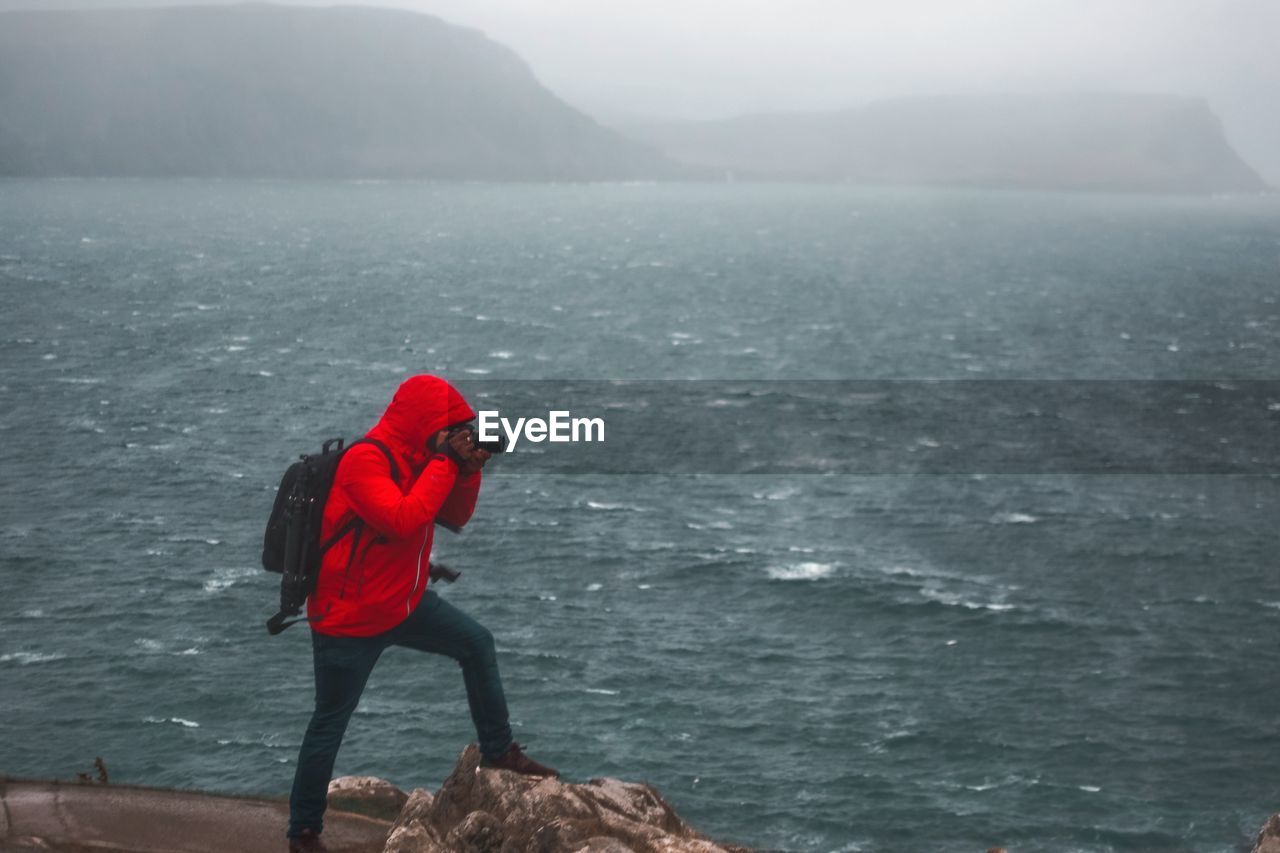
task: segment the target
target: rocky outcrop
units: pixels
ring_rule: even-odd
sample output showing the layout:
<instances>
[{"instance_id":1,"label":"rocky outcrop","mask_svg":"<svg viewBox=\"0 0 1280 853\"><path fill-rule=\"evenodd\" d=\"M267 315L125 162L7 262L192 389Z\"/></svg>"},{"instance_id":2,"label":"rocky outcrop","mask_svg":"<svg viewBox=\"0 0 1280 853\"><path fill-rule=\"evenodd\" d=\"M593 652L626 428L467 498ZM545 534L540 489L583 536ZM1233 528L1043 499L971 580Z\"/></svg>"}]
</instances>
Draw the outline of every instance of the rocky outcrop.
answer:
<instances>
[{"instance_id":1,"label":"rocky outcrop","mask_svg":"<svg viewBox=\"0 0 1280 853\"><path fill-rule=\"evenodd\" d=\"M436 795L420 789L410 796L388 838L384 853L751 853L744 848L712 842L687 825L652 786L609 779L593 779L585 783L569 783L554 779L538 779L504 771L479 768L480 754L473 745L464 750L450 776Z\"/></svg>"},{"instance_id":2,"label":"rocky outcrop","mask_svg":"<svg viewBox=\"0 0 1280 853\"><path fill-rule=\"evenodd\" d=\"M331 781L328 790L328 802L329 808L363 815L381 820L396 821L410 796L386 780L370 776L344 776Z\"/></svg>"},{"instance_id":3,"label":"rocky outcrop","mask_svg":"<svg viewBox=\"0 0 1280 853\"><path fill-rule=\"evenodd\" d=\"M1260 831L1253 848L1252 853L1280 853L1280 814L1274 814L1269 818Z\"/></svg>"}]
</instances>

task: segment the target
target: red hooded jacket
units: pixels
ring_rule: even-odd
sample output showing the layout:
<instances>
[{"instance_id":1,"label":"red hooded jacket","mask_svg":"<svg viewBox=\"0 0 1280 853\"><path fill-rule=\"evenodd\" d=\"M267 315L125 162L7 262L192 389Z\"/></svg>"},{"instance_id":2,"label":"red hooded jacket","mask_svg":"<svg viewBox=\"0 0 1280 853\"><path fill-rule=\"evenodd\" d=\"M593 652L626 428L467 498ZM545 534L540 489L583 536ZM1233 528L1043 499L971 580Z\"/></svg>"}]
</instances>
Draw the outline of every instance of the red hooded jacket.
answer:
<instances>
[{"instance_id":1,"label":"red hooded jacket","mask_svg":"<svg viewBox=\"0 0 1280 853\"><path fill-rule=\"evenodd\" d=\"M340 461L324 511L321 542L327 542L346 526L350 529L324 554L315 590L308 601L307 611L313 630L333 636L370 636L390 630L406 618L418 604L427 587L434 520L460 528L472 516L481 481L480 473L462 474L450 457L427 450L428 437L447 427L476 417L460 393L442 378L420 374L403 382L377 425L365 436L383 442L396 459L400 480L395 480L388 459L376 445L365 443L353 446Z\"/></svg>"}]
</instances>

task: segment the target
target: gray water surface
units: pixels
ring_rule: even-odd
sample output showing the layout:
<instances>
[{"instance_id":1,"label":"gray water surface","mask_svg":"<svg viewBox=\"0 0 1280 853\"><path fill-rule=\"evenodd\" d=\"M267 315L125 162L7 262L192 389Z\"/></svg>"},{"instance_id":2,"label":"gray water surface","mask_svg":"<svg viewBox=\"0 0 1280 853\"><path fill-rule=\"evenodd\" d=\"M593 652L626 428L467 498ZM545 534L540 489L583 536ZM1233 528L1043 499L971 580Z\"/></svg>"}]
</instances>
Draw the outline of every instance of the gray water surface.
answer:
<instances>
[{"instance_id":1,"label":"gray water surface","mask_svg":"<svg viewBox=\"0 0 1280 853\"><path fill-rule=\"evenodd\" d=\"M283 795L311 703L310 648L303 628L267 638L276 580L257 567L263 525L283 466L324 438L367 430L405 375L438 371L468 390L492 379L1280 379L1280 203L1273 198L1198 199L775 186L530 186L172 181L2 181L0 192L0 771L69 778L103 755L115 781ZM1044 851L1227 851L1239 849L1280 801L1274 761L1280 738L1279 484L1273 475L1132 474L708 475L690 458L688 474L538 474L517 454L493 462L474 521L460 538L441 533L437 553L465 574L445 595L495 631L518 739L574 779L606 774L654 782L698 828L723 839L783 851L969 851L997 844ZM404 788L438 786L471 733L459 671L448 661L393 649L375 671L339 758L337 772L382 775Z\"/></svg>"}]
</instances>

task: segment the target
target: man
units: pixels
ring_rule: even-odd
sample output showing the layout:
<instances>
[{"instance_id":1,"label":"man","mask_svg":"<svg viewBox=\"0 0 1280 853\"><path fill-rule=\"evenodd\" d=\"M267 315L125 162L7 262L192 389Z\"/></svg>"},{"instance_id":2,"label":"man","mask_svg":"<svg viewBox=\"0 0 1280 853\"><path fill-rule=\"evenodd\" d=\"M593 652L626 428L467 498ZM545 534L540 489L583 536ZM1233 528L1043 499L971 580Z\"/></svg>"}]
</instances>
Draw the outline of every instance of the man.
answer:
<instances>
[{"instance_id":1,"label":"man","mask_svg":"<svg viewBox=\"0 0 1280 853\"><path fill-rule=\"evenodd\" d=\"M307 610L312 635L315 676L315 709L301 746L290 802L289 851L324 851L320 837L331 774L345 729L380 653L392 644L447 655L461 665L468 703L486 766L539 776L559 775L556 771L529 759L513 741L492 636L482 625L429 590L431 546L435 522L459 529L471 518L489 452L476 447L468 430L455 429L476 416L458 391L438 376L418 375L402 383L378 424L365 437L372 440L353 445L341 460L324 510L321 541L328 547Z\"/></svg>"}]
</instances>

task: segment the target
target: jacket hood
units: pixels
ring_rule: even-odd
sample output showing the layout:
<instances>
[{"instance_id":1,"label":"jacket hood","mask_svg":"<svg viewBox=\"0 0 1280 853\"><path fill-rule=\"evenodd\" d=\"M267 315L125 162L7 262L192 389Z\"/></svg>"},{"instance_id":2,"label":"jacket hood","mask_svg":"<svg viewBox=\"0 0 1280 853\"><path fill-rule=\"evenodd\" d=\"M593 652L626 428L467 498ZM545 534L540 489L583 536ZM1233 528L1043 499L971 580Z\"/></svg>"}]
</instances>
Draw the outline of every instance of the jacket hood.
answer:
<instances>
[{"instance_id":1,"label":"jacket hood","mask_svg":"<svg viewBox=\"0 0 1280 853\"><path fill-rule=\"evenodd\" d=\"M381 440L406 457L414 468L424 465L429 453L426 446L428 437L449 426L474 419L476 415L461 394L446 380L432 375L414 375L402 383L376 426L370 431L367 436Z\"/></svg>"}]
</instances>

